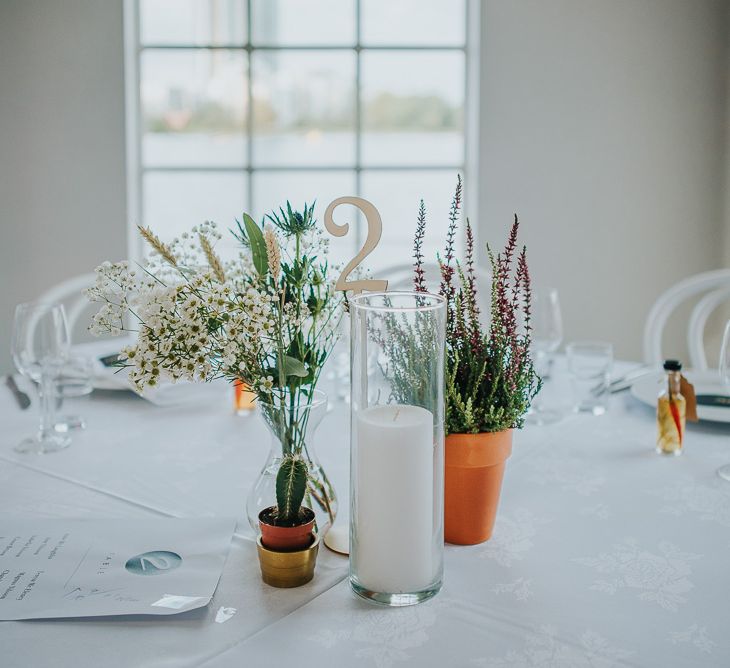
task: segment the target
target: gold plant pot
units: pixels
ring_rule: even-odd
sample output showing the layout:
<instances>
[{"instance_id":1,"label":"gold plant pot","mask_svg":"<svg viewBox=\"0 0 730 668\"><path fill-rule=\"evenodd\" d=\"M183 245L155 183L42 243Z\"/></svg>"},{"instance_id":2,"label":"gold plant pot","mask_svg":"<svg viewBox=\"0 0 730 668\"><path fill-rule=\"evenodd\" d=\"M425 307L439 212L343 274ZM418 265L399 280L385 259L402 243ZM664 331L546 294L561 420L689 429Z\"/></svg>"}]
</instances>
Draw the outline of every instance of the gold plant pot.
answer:
<instances>
[{"instance_id":1,"label":"gold plant pot","mask_svg":"<svg viewBox=\"0 0 730 668\"><path fill-rule=\"evenodd\" d=\"M313 578L320 539L318 533L310 546L302 550L287 552L271 550L264 547L259 536L257 540L258 555L262 574L262 578L265 583L278 588L289 588L296 587L306 584Z\"/></svg>"}]
</instances>

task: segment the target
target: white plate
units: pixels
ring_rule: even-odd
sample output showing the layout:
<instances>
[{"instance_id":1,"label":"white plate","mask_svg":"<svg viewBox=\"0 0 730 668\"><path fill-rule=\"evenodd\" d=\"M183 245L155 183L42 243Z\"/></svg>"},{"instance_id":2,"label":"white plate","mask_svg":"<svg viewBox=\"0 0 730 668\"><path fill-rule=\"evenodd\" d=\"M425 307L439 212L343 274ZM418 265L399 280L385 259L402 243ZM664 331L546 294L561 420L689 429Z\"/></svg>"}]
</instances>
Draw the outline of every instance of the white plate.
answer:
<instances>
[{"instance_id":1,"label":"white plate","mask_svg":"<svg viewBox=\"0 0 730 668\"><path fill-rule=\"evenodd\" d=\"M91 384L94 389L103 390L131 391L136 392L128 380L126 368L107 367L101 362L101 358L119 353L123 347L134 341L126 336L114 339L106 339L74 345L73 354L86 357L92 362L92 373ZM163 383L138 395L154 404L162 406L170 406L196 402L222 401L232 393L229 385L224 379L210 383L203 383L183 381L176 383Z\"/></svg>"},{"instance_id":2,"label":"white plate","mask_svg":"<svg viewBox=\"0 0 730 668\"><path fill-rule=\"evenodd\" d=\"M631 387L631 394L640 401L650 406L655 407L657 403L657 397L666 382L666 373L662 371L639 378ZM696 395L704 394L730 396L730 390L720 382L717 371L695 372L690 370L683 373L694 386ZM698 405L697 410L699 420L730 423L730 408L724 407Z\"/></svg>"},{"instance_id":3,"label":"white plate","mask_svg":"<svg viewBox=\"0 0 730 668\"><path fill-rule=\"evenodd\" d=\"M92 374L91 383L94 389L107 390L130 390L131 388L127 380L127 371L116 367L105 367L101 359L111 355L118 354L123 347L134 341L129 337L110 338L102 339L72 346L72 354L88 358L92 365Z\"/></svg>"}]
</instances>

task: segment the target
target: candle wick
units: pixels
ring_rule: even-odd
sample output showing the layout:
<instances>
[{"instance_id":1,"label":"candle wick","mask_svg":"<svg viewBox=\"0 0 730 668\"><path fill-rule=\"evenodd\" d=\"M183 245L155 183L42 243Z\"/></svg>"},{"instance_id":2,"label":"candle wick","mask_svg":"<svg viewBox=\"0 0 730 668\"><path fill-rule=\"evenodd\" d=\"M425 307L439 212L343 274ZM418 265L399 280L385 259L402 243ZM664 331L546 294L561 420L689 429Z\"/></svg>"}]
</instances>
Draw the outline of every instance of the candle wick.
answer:
<instances>
[{"instance_id":1,"label":"candle wick","mask_svg":"<svg viewBox=\"0 0 730 668\"><path fill-rule=\"evenodd\" d=\"M400 412L400 410L401 409L397 408L393 418L393 422L395 422L399 416Z\"/></svg>"}]
</instances>

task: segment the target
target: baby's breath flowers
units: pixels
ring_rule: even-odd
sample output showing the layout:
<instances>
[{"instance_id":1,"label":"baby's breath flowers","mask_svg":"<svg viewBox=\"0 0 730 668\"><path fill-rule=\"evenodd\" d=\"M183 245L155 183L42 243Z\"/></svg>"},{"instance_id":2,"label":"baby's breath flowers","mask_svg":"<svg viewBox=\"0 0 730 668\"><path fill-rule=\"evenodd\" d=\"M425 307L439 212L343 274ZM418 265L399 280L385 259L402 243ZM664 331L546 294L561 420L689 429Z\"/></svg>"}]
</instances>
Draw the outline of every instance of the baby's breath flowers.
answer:
<instances>
[{"instance_id":1,"label":"baby's breath flowers","mask_svg":"<svg viewBox=\"0 0 730 668\"><path fill-rule=\"evenodd\" d=\"M322 367L336 339L341 311L325 258L320 256L310 207L292 223L276 225L276 215L263 231L247 214L237 236L244 246L237 261L223 263L213 248L220 235L215 224L208 221L166 245L147 227L139 230L153 251L146 265L138 271L131 269L128 262L104 263L96 269L97 283L86 293L91 300L104 304L94 317L90 328L95 334L108 333L116 335L130 330L138 332L135 344L124 349L121 357L128 369L131 382L141 391L162 381L227 379L245 382L266 401L273 400L272 393L314 389ZM137 325L130 328L124 320L130 315ZM300 249L290 255L285 249L291 245ZM301 250L305 245L310 249L306 254Z\"/></svg>"}]
</instances>

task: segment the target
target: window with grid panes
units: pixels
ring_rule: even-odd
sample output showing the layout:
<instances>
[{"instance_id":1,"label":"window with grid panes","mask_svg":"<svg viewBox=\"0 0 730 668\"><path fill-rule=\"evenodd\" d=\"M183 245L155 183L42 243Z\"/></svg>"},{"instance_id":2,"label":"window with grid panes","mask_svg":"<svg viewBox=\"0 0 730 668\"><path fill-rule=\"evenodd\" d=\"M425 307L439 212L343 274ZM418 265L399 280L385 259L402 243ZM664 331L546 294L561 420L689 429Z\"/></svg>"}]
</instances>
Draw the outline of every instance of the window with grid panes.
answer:
<instances>
[{"instance_id":1,"label":"window with grid panes","mask_svg":"<svg viewBox=\"0 0 730 668\"><path fill-rule=\"evenodd\" d=\"M410 261L410 247L419 200L425 198L429 214L428 253L442 245L456 172L465 173L465 129L468 0L161 0L132 0L128 60L134 67L133 113L136 202L129 223L148 225L166 240L207 219L226 229L246 210L257 219L288 200L297 208L316 197L319 221L327 204L336 197L355 194L370 200L380 209L384 226L383 241L367 262L373 268ZM355 254L364 231L360 229L331 243L335 259L348 259Z\"/></svg>"}]
</instances>

